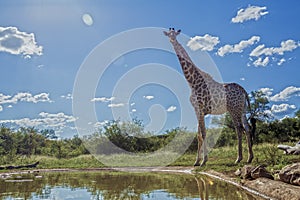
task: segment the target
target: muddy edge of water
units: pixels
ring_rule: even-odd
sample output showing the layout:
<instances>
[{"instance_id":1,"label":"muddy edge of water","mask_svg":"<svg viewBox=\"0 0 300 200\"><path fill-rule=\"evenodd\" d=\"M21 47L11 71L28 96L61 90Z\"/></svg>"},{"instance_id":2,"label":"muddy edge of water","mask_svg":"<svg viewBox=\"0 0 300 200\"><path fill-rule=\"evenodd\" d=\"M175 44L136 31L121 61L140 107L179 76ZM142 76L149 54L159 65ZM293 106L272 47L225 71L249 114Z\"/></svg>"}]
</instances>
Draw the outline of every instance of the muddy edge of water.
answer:
<instances>
[{"instance_id":1,"label":"muddy edge of water","mask_svg":"<svg viewBox=\"0 0 300 200\"><path fill-rule=\"evenodd\" d=\"M76 169L65 168L59 169L51 169L17 170L4 172L0 172L0 178L8 175L19 174L37 173L54 172L67 172L100 171L112 171L135 172L158 172L171 173L200 174L205 175L228 183L233 185L259 197L262 199L279 199L300 200L300 193L299 191L300 187L287 184L280 181L276 181L264 178L259 178L255 180L249 181L240 182L235 178L229 176L212 170L205 172L194 172L195 167L113 167L111 168L98 168Z\"/></svg>"}]
</instances>

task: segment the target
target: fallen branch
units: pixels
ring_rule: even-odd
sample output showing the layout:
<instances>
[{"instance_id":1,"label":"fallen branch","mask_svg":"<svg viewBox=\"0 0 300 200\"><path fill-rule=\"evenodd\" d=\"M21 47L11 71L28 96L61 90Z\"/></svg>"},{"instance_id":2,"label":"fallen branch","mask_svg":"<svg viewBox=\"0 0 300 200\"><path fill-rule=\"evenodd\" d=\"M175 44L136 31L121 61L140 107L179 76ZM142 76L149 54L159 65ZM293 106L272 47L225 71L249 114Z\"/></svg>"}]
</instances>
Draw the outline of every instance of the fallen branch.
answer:
<instances>
[{"instance_id":1,"label":"fallen branch","mask_svg":"<svg viewBox=\"0 0 300 200\"><path fill-rule=\"evenodd\" d=\"M283 145L281 144L277 146L277 148L284 151L286 155L287 154L292 154L296 155L300 154L300 140L296 145L292 147L293 146Z\"/></svg>"}]
</instances>

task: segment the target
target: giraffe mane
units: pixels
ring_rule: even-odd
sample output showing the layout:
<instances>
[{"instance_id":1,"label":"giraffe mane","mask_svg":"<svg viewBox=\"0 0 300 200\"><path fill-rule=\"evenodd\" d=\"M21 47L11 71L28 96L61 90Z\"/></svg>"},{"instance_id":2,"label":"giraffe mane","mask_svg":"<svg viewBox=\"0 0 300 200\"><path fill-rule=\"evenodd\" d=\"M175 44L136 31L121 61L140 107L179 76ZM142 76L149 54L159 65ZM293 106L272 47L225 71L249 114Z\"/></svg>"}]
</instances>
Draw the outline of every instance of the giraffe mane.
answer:
<instances>
[{"instance_id":1,"label":"giraffe mane","mask_svg":"<svg viewBox=\"0 0 300 200\"><path fill-rule=\"evenodd\" d=\"M198 67L190 60L188 60L179 55L178 55L180 58L184 60L189 64L193 65L198 71L201 75L206 81L210 80L215 81L210 74L207 73L203 71Z\"/></svg>"}]
</instances>

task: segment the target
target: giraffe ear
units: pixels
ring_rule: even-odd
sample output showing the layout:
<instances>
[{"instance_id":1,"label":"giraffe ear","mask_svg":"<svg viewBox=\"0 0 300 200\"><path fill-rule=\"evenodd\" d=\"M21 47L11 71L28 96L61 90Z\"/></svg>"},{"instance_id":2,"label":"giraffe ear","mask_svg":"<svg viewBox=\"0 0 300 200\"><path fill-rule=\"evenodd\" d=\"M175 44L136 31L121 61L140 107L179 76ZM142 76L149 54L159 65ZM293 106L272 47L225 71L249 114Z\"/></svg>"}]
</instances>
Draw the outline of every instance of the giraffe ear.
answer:
<instances>
[{"instance_id":1,"label":"giraffe ear","mask_svg":"<svg viewBox=\"0 0 300 200\"><path fill-rule=\"evenodd\" d=\"M162 32L167 36L168 36L168 32L164 31Z\"/></svg>"},{"instance_id":2,"label":"giraffe ear","mask_svg":"<svg viewBox=\"0 0 300 200\"><path fill-rule=\"evenodd\" d=\"M176 35L179 35L181 31L180 28L176 33Z\"/></svg>"}]
</instances>

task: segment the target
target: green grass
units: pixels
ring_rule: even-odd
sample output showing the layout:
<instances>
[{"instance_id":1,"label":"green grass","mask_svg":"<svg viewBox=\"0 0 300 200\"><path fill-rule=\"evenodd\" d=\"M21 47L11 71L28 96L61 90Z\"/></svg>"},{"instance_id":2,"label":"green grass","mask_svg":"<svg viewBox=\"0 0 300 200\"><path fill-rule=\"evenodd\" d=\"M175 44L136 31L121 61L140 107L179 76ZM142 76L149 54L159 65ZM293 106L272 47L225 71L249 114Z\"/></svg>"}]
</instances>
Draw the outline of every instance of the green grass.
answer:
<instances>
[{"instance_id":1,"label":"green grass","mask_svg":"<svg viewBox=\"0 0 300 200\"><path fill-rule=\"evenodd\" d=\"M77 157L66 159L59 159L54 157L38 156L33 156L29 158L25 157L20 157L14 160L14 162L8 165L24 165L33 163L39 160L38 168L46 169L65 168L81 169L86 168L98 168L105 167L105 165L98 161L94 156L90 155L82 155ZM240 167L246 165L247 156L247 146L244 144L243 154L244 158L239 164L234 164L237 156L237 146L217 148L213 149L210 152L208 156L208 161L204 167L198 168L196 170L206 171L210 170L214 170L220 172L229 174L235 171ZM259 165L263 164L266 165L269 171L279 170L286 165L296 162L300 162L299 155L284 155L282 151L277 149L277 144L258 144L260 145L253 145L254 157L252 165ZM193 166L196 157L196 153L186 153L179 158L168 166ZM167 159L168 155L162 154L157 156L160 159ZM116 159L117 156L121 160L125 158L121 155L114 155L110 158ZM152 164L148 162L148 163L133 165L137 166L148 166ZM124 163L119 165L122 166L129 166ZM159 164L157 163L151 163L155 165L154 166ZM128 164L132 161L128 160ZM172 155L170 153L169 157Z\"/></svg>"},{"instance_id":2,"label":"green grass","mask_svg":"<svg viewBox=\"0 0 300 200\"><path fill-rule=\"evenodd\" d=\"M25 165L34 163L38 161L39 161L39 163L38 168L45 169L67 168L79 169L86 168L95 168L104 167L104 165L91 155L82 155L77 157L66 159L59 159L54 157L44 156L31 156L30 158L26 157L20 157L16 159L13 163L7 164L10 165L16 166L19 165Z\"/></svg>"},{"instance_id":3,"label":"green grass","mask_svg":"<svg viewBox=\"0 0 300 200\"><path fill-rule=\"evenodd\" d=\"M204 167L198 168L195 170L203 171L214 170L220 172L229 174L235 171L239 168L247 164L247 147L244 143L243 148L243 160L238 164L234 163L237 157L237 146L217 148L211 151L208 156L208 161ZM300 162L300 158L299 155L287 155L283 154L283 151L277 149L277 144L272 144L265 143L265 144L253 145L254 158L251 164L255 166L263 164L267 166L267 170L271 171L279 170L283 167L289 164L296 162ZM192 154L186 154L181 157L177 160L171 165L178 166L192 166L194 163L196 157L196 153Z\"/></svg>"}]
</instances>

